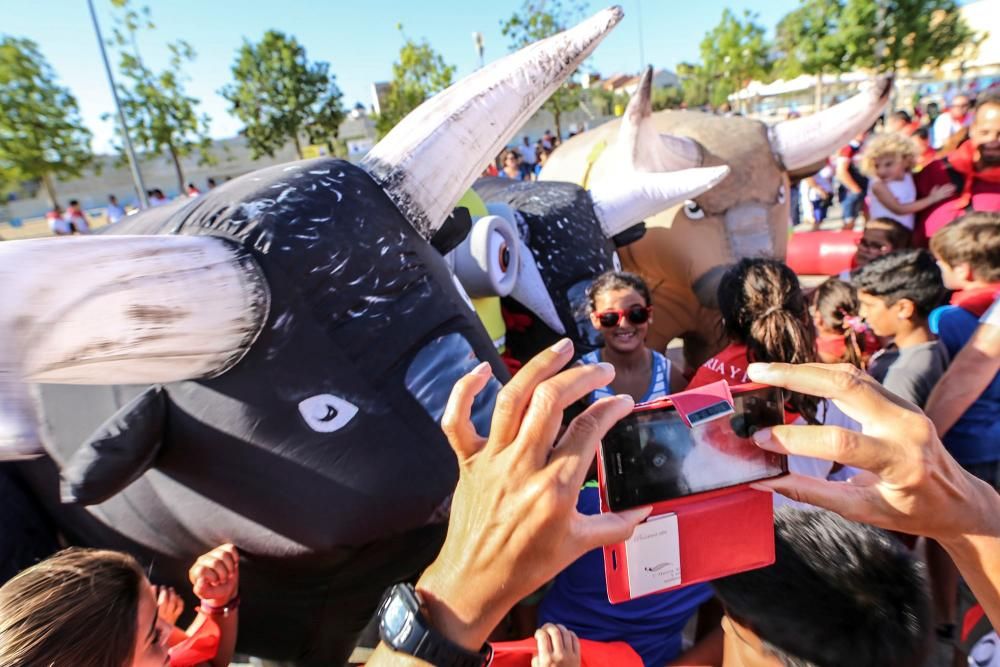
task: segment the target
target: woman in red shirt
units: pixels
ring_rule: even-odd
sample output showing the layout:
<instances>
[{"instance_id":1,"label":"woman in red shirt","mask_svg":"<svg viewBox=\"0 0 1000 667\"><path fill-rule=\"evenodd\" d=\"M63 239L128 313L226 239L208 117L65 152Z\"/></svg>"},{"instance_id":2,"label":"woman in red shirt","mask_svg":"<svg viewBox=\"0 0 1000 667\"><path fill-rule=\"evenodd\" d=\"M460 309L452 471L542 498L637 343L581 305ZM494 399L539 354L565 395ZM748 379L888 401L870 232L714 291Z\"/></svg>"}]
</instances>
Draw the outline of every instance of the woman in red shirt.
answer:
<instances>
[{"instance_id":1,"label":"woman in red shirt","mask_svg":"<svg viewBox=\"0 0 1000 667\"><path fill-rule=\"evenodd\" d=\"M747 383L746 367L753 362L783 362L795 364L817 361L815 329L797 278L793 271L780 261L762 258L745 258L724 273L718 289L718 300L729 345L702 365L693 376L689 389L722 379L732 385ZM817 424L817 398L800 394L790 394L786 406L786 421L793 421L800 416L808 423Z\"/></svg>"}]
</instances>

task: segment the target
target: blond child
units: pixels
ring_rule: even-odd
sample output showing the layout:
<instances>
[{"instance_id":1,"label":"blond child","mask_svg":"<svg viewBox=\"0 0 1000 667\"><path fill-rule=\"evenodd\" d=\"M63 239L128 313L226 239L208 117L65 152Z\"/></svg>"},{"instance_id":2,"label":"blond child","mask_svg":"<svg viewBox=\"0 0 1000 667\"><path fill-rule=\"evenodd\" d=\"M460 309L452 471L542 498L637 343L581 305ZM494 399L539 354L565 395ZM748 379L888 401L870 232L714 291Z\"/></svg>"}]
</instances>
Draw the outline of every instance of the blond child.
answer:
<instances>
[{"instance_id":1,"label":"blond child","mask_svg":"<svg viewBox=\"0 0 1000 667\"><path fill-rule=\"evenodd\" d=\"M911 231L914 227L914 214L954 194L955 188L950 184L936 186L927 197L917 199L912 172L919 158L917 145L908 137L895 133L885 133L871 137L865 147L862 156L862 171L870 176L867 201L871 218L888 218L897 221Z\"/></svg>"}]
</instances>

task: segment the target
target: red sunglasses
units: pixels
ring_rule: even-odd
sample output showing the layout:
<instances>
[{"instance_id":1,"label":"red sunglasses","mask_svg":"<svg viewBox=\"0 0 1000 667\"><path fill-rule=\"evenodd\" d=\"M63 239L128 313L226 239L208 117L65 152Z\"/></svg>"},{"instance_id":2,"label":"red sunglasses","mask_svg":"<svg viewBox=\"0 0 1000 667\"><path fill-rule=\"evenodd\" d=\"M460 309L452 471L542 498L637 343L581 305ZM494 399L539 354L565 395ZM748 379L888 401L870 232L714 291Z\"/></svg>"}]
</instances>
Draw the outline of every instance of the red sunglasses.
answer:
<instances>
[{"instance_id":1,"label":"red sunglasses","mask_svg":"<svg viewBox=\"0 0 1000 667\"><path fill-rule=\"evenodd\" d=\"M645 323L649 320L652 310L650 306L643 306L635 305L626 310L608 310L595 314L601 327L608 328L612 328L617 326L623 317L627 319L632 325L640 325Z\"/></svg>"}]
</instances>

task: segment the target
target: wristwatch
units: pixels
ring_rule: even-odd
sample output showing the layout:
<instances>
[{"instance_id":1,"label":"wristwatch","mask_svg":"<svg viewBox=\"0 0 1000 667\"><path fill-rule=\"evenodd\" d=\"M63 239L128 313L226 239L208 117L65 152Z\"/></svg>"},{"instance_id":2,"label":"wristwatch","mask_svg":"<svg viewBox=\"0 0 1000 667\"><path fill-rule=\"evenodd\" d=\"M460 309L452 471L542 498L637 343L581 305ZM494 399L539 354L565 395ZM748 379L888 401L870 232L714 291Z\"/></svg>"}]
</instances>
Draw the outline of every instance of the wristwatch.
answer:
<instances>
[{"instance_id":1,"label":"wristwatch","mask_svg":"<svg viewBox=\"0 0 1000 667\"><path fill-rule=\"evenodd\" d=\"M488 667L492 661L493 651L488 642L479 652L470 651L454 643L432 628L422 611L422 602L416 590L410 584L397 584L387 592L379 607L379 630L382 641L395 651L409 655L439 667Z\"/></svg>"}]
</instances>

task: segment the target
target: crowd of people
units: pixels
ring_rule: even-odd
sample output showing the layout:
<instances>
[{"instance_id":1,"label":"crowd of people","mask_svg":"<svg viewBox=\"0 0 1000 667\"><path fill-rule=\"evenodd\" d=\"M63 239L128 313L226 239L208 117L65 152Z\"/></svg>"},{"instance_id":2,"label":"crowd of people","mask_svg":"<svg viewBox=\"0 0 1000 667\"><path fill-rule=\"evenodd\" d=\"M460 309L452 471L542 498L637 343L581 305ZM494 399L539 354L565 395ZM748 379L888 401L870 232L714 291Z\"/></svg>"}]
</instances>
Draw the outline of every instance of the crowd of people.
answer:
<instances>
[{"instance_id":1,"label":"crowd of people","mask_svg":"<svg viewBox=\"0 0 1000 667\"><path fill-rule=\"evenodd\" d=\"M968 99L957 96L946 113L923 125L900 113L891 114L881 132L862 134L802 187L815 220L822 221L838 188L846 226L864 220L853 268L807 292L789 267L777 259L745 258L728 268L717 289L725 344L699 367L685 369L645 342L654 313L649 286L637 275L613 270L595 279L586 294L590 321L604 345L574 362L573 344L564 339L526 363L501 392L488 438L480 437L469 419L473 402L493 376L486 362L456 383L441 423L459 461L460 474L443 551L416 583L426 620L441 637L473 657L493 640L496 664L504 664L503 641L532 637L538 667L591 665L599 654L621 665L923 665L939 647L975 651L972 617L1000 622L1000 218L1000 98L981 98L972 113ZM608 601L601 545L622 541L649 515L650 507L602 514L594 458L600 438L636 404L721 380L733 385L759 381L786 389L785 424L753 434L757 447L788 455L791 474L753 485L776 494L776 562L770 566L613 605ZM229 544L205 553L191 568L190 581L200 604L191 626L178 628L182 605L176 592L156 587L132 557L109 551L68 549L20 573L0 588L0 664L12 667L44 665L227 665L233 654L238 624L240 554ZM500 178L533 180L558 140L547 132L534 146L527 137L492 166ZM87 233L90 224L75 200L50 218L56 234ZM417 664L382 643L367 664ZM961 586L967 586L975 602L971 609L959 609Z\"/></svg>"},{"instance_id":2,"label":"crowd of people","mask_svg":"<svg viewBox=\"0 0 1000 667\"><path fill-rule=\"evenodd\" d=\"M901 109L887 114L879 124L860 134L829 159L819 172L801 182L798 201L792 204L792 224L817 228L827 220L835 200L839 204L843 229L861 228L865 220L880 218L893 220L926 239L941 226L941 204L972 198L974 191L982 187L977 181L996 185L996 172L972 169L972 152L990 141L991 126L995 125L990 109L995 107L995 93L985 93L981 95L982 113L974 108L975 101L965 94L956 95L943 114L939 112L936 103L916 107L914 115Z\"/></svg>"},{"instance_id":3,"label":"crowd of people","mask_svg":"<svg viewBox=\"0 0 1000 667\"><path fill-rule=\"evenodd\" d=\"M45 217L52 235L65 236L90 233L93 224L90 218L77 199L68 201L68 206L64 211L58 204L48 211ZM150 189L146 193L150 208L166 205L179 198L193 198L201 195L201 190L193 183L188 183L183 194L173 199L166 196L163 190L159 188ZM103 210L109 224L115 224L130 214L138 212L142 208L138 205L126 207L120 204L117 196L111 193ZM213 189L217 184L215 179L210 177L206 182L207 189Z\"/></svg>"},{"instance_id":4,"label":"crowd of people","mask_svg":"<svg viewBox=\"0 0 1000 667\"><path fill-rule=\"evenodd\" d=\"M485 176L491 176L519 181L536 181L548 157L561 142L560 138L554 135L550 130L546 130L542 136L533 144L528 136L524 136L520 145L507 148L498 155L495 162L488 165L482 174ZM570 133L570 138L576 133Z\"/></svg>"}]
</instances>

